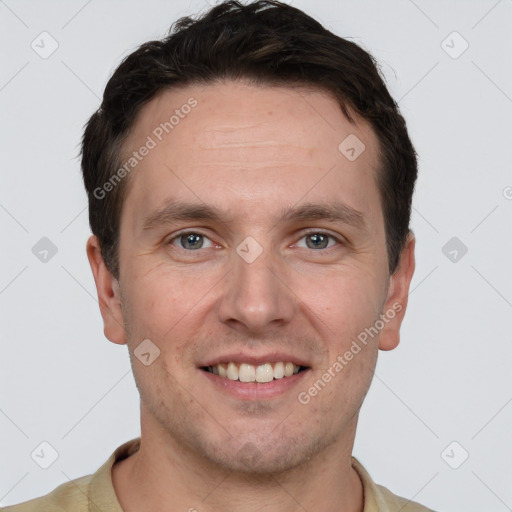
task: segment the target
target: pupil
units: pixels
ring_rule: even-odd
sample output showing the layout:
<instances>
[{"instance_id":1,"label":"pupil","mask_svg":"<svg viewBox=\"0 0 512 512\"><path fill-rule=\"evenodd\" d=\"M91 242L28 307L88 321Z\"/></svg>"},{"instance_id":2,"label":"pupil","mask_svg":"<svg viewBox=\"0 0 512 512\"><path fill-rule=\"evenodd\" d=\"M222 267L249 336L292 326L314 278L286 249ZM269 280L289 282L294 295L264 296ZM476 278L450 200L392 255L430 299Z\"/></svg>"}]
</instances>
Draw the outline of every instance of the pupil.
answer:
<instances>
[{"instance_id":1,"label":"pupil","mask_svg":"<svg viewBox=\"0 0 512 512\"><path fill-rule=\"evenodd\" d=\"M307 237L309 238L307 239L312 241L313 246L311 247L309 243L307 244L309 248L325 248L328 237L321 234L314 234Z\"/></svg>"},{"instance_id":2,"label":"pupil","mask_svg":"<svg viewBox=\"0 0 512 512\"><path fill-rule=\"evenodd\" d=\"M182 235L182 242L184 247L187 248L200 248L202 244L203 243L199 244L197 243L201 241L201 235L195 234L190 234L186 235Z\"/></svg>"}]
</instances>

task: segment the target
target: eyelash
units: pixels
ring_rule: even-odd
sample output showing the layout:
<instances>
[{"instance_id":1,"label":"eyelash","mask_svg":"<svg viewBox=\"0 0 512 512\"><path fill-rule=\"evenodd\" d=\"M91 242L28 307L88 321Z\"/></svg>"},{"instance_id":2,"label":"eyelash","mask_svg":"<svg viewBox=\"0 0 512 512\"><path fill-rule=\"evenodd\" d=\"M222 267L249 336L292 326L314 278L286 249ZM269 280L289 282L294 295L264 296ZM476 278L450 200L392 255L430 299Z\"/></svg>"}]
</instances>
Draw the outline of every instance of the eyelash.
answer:
<instances>
[{"instance_id":1,"label":"eyelash","mask_svg":"<svg viewBox=\"0 0 512 512\"><path fill-rule=\"evenodd\" d=\"M193 230L186 230L188 231L183 231L173 236L167 243L167 245L171 245L180 249L187 252L196 252L203 248L192 250L185 249L185 248L176 246L172 242L179 239L183 236L191 234L199 235L209 240L214 244L215 244L207 235L199 231ZM304 232L299 241L307 237L308 236L317 234L326 236L330 239L336 241L340 245L344 245L344 240L339 237L332 234L328 232L316 230L312 230L310 231ZM323 252L333 248L333 246L328 247L321 249L316 250L312 249L310 250L317 252Z\"/></svg>"}]
</instances>

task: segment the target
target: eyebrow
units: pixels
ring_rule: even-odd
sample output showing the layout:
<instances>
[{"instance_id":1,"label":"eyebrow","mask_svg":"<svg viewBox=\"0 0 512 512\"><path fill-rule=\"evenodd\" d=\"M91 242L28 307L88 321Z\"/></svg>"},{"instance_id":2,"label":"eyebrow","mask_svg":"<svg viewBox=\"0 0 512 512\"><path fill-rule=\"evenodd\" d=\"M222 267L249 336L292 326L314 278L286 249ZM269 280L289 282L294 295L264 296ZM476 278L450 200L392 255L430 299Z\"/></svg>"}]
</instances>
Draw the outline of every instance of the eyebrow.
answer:
<instances>
[{"instance_id":1,"label":"eyebrow","mask_svg":"<svg viewBox=\"0 0 512 512\"><path fill-rule=\"evenodd\" d=\"M325 220L343 223L363 231L369 231L364 215L357 210L341 202L327 202L325 203L306 203L296 207L289 207L282 210L279 219L274 225L285 222L316 220ZM195 221L202 220L223 223L227 223L230 219L227 214L215 206L206 204L188 203L180 201L172 201L163 207L151 213L144 218L142 225L144 231L149 230L178 221Z\"/></svg>"},{"instance_id":2,"label":"eyebrow","mask_svg":"<svg viewBox=\"0 0 512 512\"><path fill-rule=\"evenodd\" d=\"M228 220L221 210L214 206L210 205L189 203L178 201L172 201L163 207L150 214L144 219L142 224L143 230L150 230L163 225L170 224L177 221L198 220L204 220L215 221L224 223Z\"/></svg>"},{"instance_id":3,"label":"eyebrow","mask_svg":"<svg viewBox=\"0 0 512 512\"><path fill-rule=\"evenodd\" d=\"M349 206L342 202L327 202L322 204L312 203L306 203L298 207L287 208L282 212L281 221L320 220L326 220L334 222L340 222L354 227L360 230L367 231L367 225L364 215L359 211Z\"/></svg>"}]
</instances>

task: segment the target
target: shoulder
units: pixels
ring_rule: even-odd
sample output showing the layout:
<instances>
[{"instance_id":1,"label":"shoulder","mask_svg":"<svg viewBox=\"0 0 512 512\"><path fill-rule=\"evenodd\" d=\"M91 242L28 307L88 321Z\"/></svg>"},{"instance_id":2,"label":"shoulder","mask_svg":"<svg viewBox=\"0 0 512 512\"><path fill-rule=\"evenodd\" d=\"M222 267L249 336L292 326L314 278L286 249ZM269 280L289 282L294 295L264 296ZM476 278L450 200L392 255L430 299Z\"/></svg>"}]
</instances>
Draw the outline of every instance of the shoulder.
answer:
<instances>
[{"instance_id":1,"label":"shoulder","mask_svg":"<svg viewBox=\"0 0 512 512\"><path fill-rule=\"evenodd\" d=\"M363 512L435 512L430 509L414 501L393 494L390 490L385 487L375 483L365 468L356 458L352 457L352 466L358 474L363 485L364 499L365 503Z\"/></svg>"},{"instance_id":2,"label":"shoulder","mask_svg":"<svg viewBox=\"0 0 512 512\"><path fill-rule=\"evenodd\" d=\"M394 512L435 512L430 509L414 501L395 495L385 487L384 487L375 483L377 499L384 510L388 510Z\"/></svg>"},{"instance_id":3,"label":"shoulder","mask_svg":"<svg viewBox=\"0 0 512 512\"><path fill-rule=\"evenodd\" d=\"M88 475L62 484L46 495L18 504L2 508L1 512L89 512L88 493L88 488L93 475Z\"/></svg>"},{"instance_id":4,"label":"shoulder","mask_svg":"<svg viewBox=\"0 0 512 512\"><path fill-rule=\"evenodd\" d=\"M111 512L123 512L119 503L113 486L111 473L112 467L115 463L129 456L137 451L140 445L140 438L135 438L118 447L95 473L63 483L48 494L16 505L0 508L0 512L88 512L92 511Z\"/></svg>"}]
</instances>

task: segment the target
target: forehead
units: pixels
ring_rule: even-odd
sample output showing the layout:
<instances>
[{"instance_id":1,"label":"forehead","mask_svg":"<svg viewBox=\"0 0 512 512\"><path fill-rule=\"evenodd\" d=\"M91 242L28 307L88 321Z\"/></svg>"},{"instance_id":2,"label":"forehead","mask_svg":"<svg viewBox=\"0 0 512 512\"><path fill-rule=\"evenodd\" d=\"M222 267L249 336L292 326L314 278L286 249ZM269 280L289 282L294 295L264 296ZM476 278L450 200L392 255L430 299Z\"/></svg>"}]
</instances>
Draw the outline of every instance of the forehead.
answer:
<instances>
[{"instance_id":1,"label":"forehead","mask_svg":"<svg viewBox=\"0 0 512 512\"><path fill-rule=\"evenodd\" d=\"M170 199L185 199L206 203L214 202L228 210L249 211L254 206L290 206L302 199L325 201L341 199L356 209L375 209L371 205L379 202L375 176L378 171L378 141L371 127L363 119L357 119L357 124L350 123L342 113L337 101L326 92L302 88L254 85L243 82L226 81L207 85L194 85L161 93L141 109L125 145L125 161L135 151L145 146L152 148L138 162L132 174L125 202L134 205L138 212L162 205ZM364 148L356 159L348 158L358 154Z\"/></svg>"}]
</instances>

